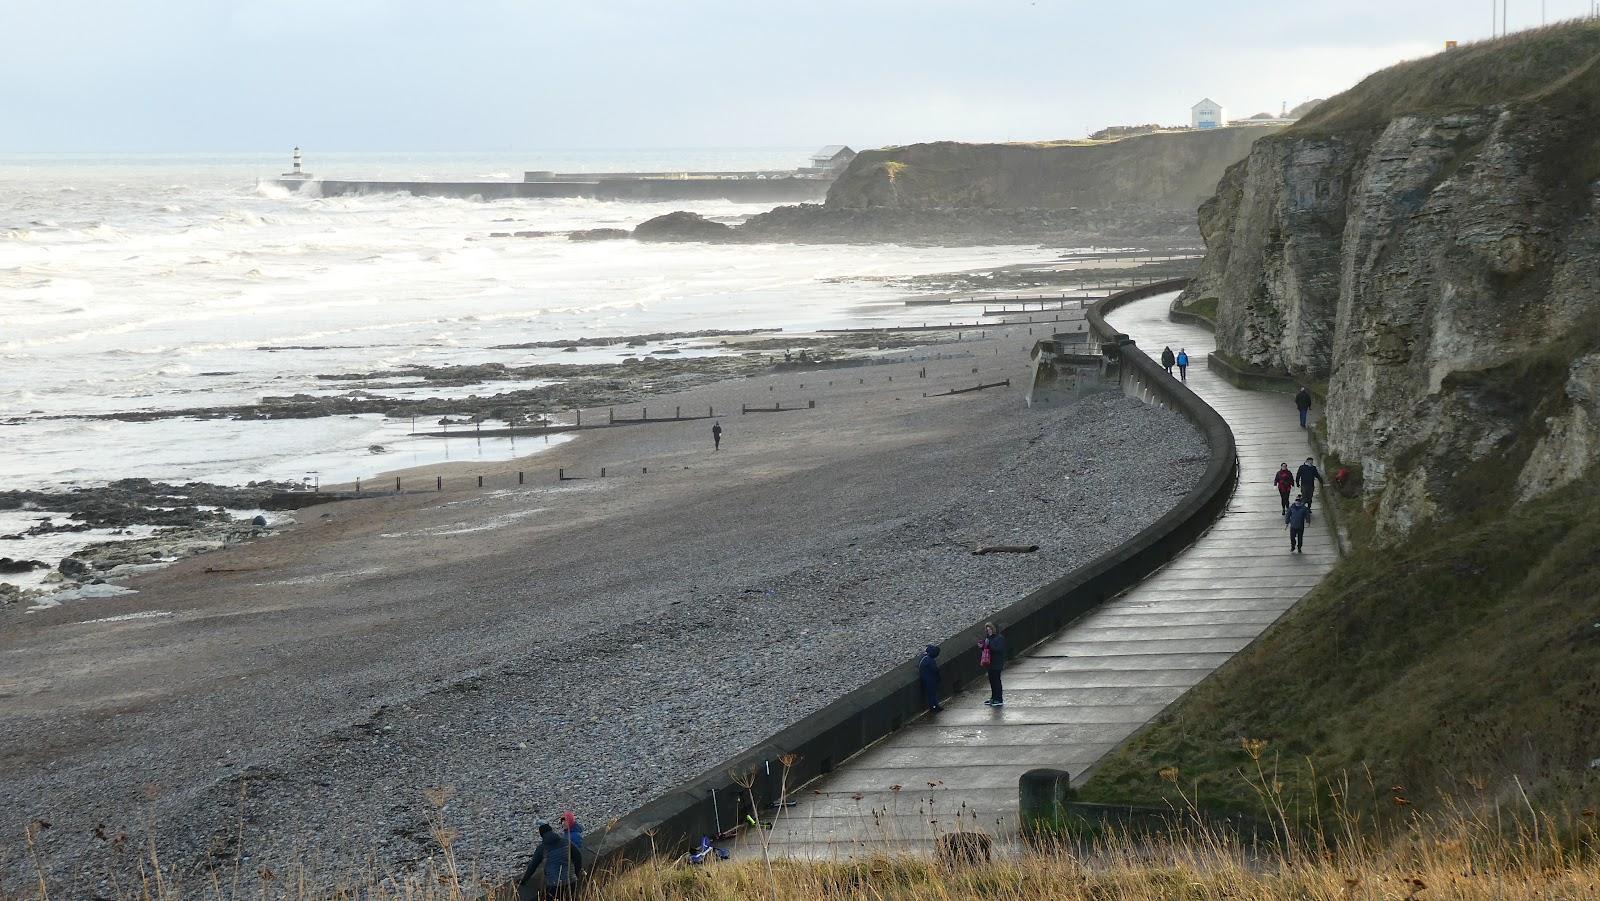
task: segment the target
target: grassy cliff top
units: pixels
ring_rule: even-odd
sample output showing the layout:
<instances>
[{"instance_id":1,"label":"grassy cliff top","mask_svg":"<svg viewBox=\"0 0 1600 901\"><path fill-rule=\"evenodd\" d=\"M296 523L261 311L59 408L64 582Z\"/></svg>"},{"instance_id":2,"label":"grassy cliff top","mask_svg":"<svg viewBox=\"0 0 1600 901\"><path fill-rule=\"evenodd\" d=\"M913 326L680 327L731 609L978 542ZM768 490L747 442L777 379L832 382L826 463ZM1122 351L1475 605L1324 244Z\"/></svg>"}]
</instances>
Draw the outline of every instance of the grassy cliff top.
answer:
<instances>
[{"instance_id":1,"label":"grassy cliff top","mask_svg":"<svg viewBox=\"0 0 1600 901\"><path fill-rule=\"evenodd\" d=\"M1327 806L1333 794L1364 797L1396 812L1516 795L1581 808L1600 802L1600 772L1588 767L1600 754L1600 519L1595 514L1600 488L1586 479L1570 490L1519 506L1499 519L1425 529L1396 547L1367 547L1350 557L1276 625L1102 763L1084 789L1090 800L1182 803L1180 789L1203 806L1261 812L1273 792L1261 793L1253 754L1260 755L1278 792L1303 815ZM1180 775L1173 785L1159 775L1169 768Z\"/></svg>"},{"instance_id":2,"label":"grassy cliff top","mask_svg":"<svg viewBox=\"0 0 1600 901\"><path fill-rule=\"evenodd\" d=\"M1562 99L1592 81L1600 65L1600 21L1580 20L1522 32L1503 38L1479 42L1389 67L1366 78L1355 87L1321 103L1287 132L1298 136L1378 127L1401 115L1417 113L1435 114L1505 103Z\"/></svg>"}]
</instances>

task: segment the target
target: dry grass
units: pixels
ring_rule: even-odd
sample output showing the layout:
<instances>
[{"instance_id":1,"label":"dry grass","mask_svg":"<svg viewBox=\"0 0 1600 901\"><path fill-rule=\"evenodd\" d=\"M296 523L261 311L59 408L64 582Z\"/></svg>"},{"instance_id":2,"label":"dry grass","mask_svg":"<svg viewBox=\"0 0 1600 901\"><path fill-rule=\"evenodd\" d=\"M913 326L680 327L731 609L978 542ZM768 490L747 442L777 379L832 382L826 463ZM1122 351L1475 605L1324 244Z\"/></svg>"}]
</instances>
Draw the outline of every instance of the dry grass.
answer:
<instances>
[{"instance_id":1,"label":"dry grass","mask_svg":"<svg viewBox=\"0 0 1600 901\"><path fill-rule=\"evenodd\" d=\"M1003 849L992 864L949 866L927 855L882 853L870 843L846 846L847 854L833 860L772 859L749 846L750 859L691 866L681 858L662 858L593 879L583 897L595 901L695 901L851 899L914 901L1077 899L1466 899L1600 899L1600 842L1589 810L1587 831L1578 835L1533 812L1530 804L1521 821L1512 821L1486 807L1459 809L1444 817L1416 816L1378 836L1360 816L1345 813L1320 838L1247 844L1232 833L1186 825L1157 836L1110 832L1091 842L1067 842ZM300 873L281 874L237 864L197 880L179 881L150 850L140 873L101 896L122 901L176 901L180 899L364 899L368 901L458 901L514 898L500 883L475 877L451 852L451 830L440 819L434 825L443 850L407 875L354 874L339 888L316 887ZM0 901L35 901L79 896L52 890L43 877L29 885L0 887Z\"/></svg>"}]
</instances>

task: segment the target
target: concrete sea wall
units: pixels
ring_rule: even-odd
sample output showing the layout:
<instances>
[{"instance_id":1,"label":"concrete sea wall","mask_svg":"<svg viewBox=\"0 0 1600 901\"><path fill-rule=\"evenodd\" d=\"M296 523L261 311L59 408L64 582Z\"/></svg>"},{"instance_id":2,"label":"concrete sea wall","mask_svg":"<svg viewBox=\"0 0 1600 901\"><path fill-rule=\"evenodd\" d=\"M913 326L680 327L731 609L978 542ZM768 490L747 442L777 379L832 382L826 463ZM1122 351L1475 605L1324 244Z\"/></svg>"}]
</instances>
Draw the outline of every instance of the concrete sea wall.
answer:
<instances>
[{"instance_id":1,"label":"concrete sea wall","mask_svg":"<svg viewBox=\"0 0 1600 901\"><path fill-rule=\"evenodd\" d=\"M925 706L918 684L916 660L908 660L864 686L618 820L609 829L591 834L592 847L601 866L621 865L659 853L674 853L739 821L752 807L766 811L779 796L783 758L791 759L787 785L791 793L922 714ZM1203 433L1211 453L1203 478L1167 514L1123 544L986 618L1001 620L1014 647L1020 652L1046 639L1077 618L1146 577L1195 540L1222 513L1237 481L1237 456L1233 434L1221 417L1181 383L1169 378L1127 338L1106 326L1104 312L1129 301L1183 288L1186 278L1123 291L1097 303L1088 312L1091 329L1112 363L1123 390L1180 412ZM980 621L948 639L942 646L942 672L958 690L982 679L976 644L982 628Z\"/></svg>"}]
</instances>

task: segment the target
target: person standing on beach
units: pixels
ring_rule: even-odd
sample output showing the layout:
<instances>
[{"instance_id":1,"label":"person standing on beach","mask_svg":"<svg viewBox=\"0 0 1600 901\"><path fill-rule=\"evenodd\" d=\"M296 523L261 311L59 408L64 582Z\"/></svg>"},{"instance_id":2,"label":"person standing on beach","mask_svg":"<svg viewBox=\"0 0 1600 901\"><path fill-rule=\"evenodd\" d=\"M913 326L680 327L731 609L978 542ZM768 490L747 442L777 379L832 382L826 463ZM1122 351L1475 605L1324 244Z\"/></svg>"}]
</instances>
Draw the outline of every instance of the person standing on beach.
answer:
<instances>
[{"instance_id":1,"label":"person standing on beach","mask_svg":"<svg viewBox=\"0 0 1600 901\"><path fill-rule=\"evenodd\" d=\"M1301 489L1301 496L1305 502L1308 512L1313 505L1316 483L1323 480L1319 470L1315 465L1312 458L1308 457L1298 469L1295 478L1295 485Z\"/></svg>"},{"instance_id":2,"label":"person standing on beach","mask_svg":"<svg viewBox=\"0 0 1600 901\"><path fill-rule=\"evenodd\" d=\"M713 425L712 432L714 447L714 451L720 450L720 442L722 434L722 428L719 421Z\"/></svg>"},{"instance_id":3,"label":"person standing on beach","mask_svg":"<svg viewBox=\"0 0 1600 901\"><path fill-rule=\"evenodd\" d=\"M929 714L935 714L944 710L939 702L940 694L940 677L938 665L938 657L941 649L936 645L931 644L926 646L924 654L919 662L919 678L926 697Z\"/></svg>"},{"instance_id":4,"label":"person standing on beach","mask_svg":"<svg viewBox=\"0 0 1600 901\"><path fill-rule=\"evenodd\" d=\"M1170 346L1165 346L1160 356L1160 362L1169 377L1176 362L1174 354Z\"/></svg>"},{"instance_id":5,"label":"person standing on beach","mask_svg":"<svg viewBox=\"0 0 1600 901\"><path fill-rule=\"evenodd\" d=\"M1281 464L1280 470L1275 474L1273 482L1280 494L1283 513L1287 515L1290 505L1290 495L1294 487L1295 481L1294 474L1290 471L1287 462Z\"/></svg>"},{"instance_id":6,"label":"person standing on beach","mask_svg":"<svg viewBox=\"0 0 1600 901\"><path fill-rule=\"evenodd\" d=\"M1307 428L1308 415L1312 406L1313 398L1307 387L1301 386L1295 396L1295 403L1298 410L1300 427Z\"/></svg>"},{"instance_id":7,"label":"person standing on beach","mask_svg":"<svg viewBox=\"0 0 1600 901\"><path fill-rule=\"evenodd\" d=\"M1298 496L1285 513L1285 519L1289 532L1292 553L1303 553L1303 538L1305 526L1310 514L1310 508L1304 502L1304 496Z\"/></svg>"},{"instance_id":8,"label":"person standing on beach","mask_svg":"<svg viewBox=\"0 0 1600 901\"><path fill-rule=\"evenodd\" d=\"M986 670L991 691L991 698L985 701L986 706L997 707L1004 707L1003 697L1002 674L1007 649L1005 639L992 621L984 624L984 637L979 640L980 654L980 666Z\"/></svg>"},{"instance_id":9,"label":"person standing on beach","mask_svg":"<svg viewBox=\"0 0 1600 901\"><path fill-rule=\"evenodd\" d=\"M1180 373L1180 377L1181 381L1186 382L1186 373L1189 362L1189 357L1185 349L1180 348L1175 361Z\"/></svg>"}]
</instances>

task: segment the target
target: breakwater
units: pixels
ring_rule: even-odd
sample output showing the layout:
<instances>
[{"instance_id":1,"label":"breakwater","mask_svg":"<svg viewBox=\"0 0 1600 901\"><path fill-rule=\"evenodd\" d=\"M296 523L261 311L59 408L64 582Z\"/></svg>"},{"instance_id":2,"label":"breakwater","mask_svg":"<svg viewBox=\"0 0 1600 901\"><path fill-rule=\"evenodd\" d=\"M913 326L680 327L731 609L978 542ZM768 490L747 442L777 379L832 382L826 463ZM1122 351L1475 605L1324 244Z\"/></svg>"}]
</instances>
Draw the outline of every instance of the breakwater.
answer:
<instances>
[{"instance_id":1,"label":"breakwater","mask_svg":"<svg viewBox=\"0 0 1600 901\"><path fill-rule=\"evenodd\" d=\"M651 202L693 200L787 203L821 201L826 195L832 179L798 176L767 178L647 178L625 177L600 178L590 181L399 181L353 180L291 177L262 179L262 183L301 193L325 197L393 193L403 193L415 196L494 200L530 198L589 198L598 200Z\"/></svg>"}]
</instances>

